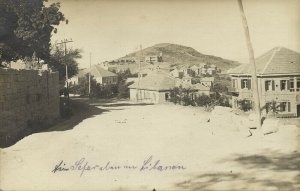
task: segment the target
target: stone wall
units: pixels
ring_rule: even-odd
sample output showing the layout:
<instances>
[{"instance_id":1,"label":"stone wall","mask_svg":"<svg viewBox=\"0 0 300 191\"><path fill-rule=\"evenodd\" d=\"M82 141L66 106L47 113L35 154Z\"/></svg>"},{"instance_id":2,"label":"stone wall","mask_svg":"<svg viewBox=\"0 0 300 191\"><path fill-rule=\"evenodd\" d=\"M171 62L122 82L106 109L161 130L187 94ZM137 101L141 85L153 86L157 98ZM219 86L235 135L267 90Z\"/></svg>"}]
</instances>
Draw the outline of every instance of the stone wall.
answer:
<instances>
[{"instance_id":1,"label":"stone wall","mask_svg":"<svg viewBox=\"0 0 300 191\"><path fill-rule=\"evenodd\" d=\"M59 79L58 72L31 70L0 69L0 138L1 138L17 134L33 126L39 126L43 127L52 123L59 117Z\"/></svg>"}]
</instances>

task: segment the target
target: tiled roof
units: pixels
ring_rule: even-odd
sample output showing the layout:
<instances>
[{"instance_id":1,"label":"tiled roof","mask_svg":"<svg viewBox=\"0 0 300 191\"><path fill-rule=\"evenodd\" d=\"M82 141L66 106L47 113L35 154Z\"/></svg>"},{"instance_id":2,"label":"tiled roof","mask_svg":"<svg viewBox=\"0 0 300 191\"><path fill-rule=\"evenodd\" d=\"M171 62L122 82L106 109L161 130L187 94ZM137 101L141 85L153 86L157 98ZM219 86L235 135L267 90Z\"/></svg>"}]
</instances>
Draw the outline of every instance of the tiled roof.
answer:
<instances>
[{"instance_id":1,"label":"tiled roof","mask_svg":"<svg viewBox=\"0 0 300 191\"><path fill-rule=\"evenodd\" d=\"M79 77L83 77L86 74L90 72L88 71L91 71L91 75L95 77L106 77L117 76L116 74L104 69L101 66L95 65L90 68L92 69L85 69L79 72L78 75Z\"/></svg>"},{"instance_id":2,"label":"tiled roof","mask_svg":"<svg viewBox=\"0 0 300 191\"><path fill-rule=\"evenodd\" d=\"M257 75L283 74L300 73L300 53L291 50L283 47L275 47L269 51L259 57L255 60L256 66ZM251 75L251 69L250 64L244 64L229 70L228 73L231 74L246 74Z\"/></svg>"},{"instance_id":3,"label":"tiled roof","mask_svg":"<svg viewBox=\"0 0 300 191\"><path fill-rule=\"evenodd\" d=\"M146 76L146 77L141 78L138 80L133 84L129 86L129 88L134 89L142 89L160 91L165 90L169 90L174 88L175 86L175 78L172 77L167 73L160 71L154 71Z\"/></svg>"}]
</instances>

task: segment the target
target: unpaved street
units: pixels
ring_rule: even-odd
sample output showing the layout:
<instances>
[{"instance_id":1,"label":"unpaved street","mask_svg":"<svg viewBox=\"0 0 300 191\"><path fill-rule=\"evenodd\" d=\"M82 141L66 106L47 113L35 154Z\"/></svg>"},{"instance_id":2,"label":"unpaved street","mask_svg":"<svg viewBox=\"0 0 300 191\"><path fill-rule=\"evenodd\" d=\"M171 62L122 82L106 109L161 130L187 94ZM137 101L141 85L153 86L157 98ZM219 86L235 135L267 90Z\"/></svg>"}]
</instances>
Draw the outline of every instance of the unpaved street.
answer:
<instances>
[{"instance_id":1,"label":"unpaved street","mask_svg":"<svg viewBox=\"0 0 300 191\"><path fill-rule=\"evenodd\" d=\"M215 133L213 128L209 122L209 113L200 108L186 107L174 105L151 105L135 104L123 101L110 103L97 102L92 106L80 105L82 114L72 117L69 122L63 122L45 132L34 134L25 138L9 148L1 149L1 178L0 188L4 190L58 190L105 190L109 188L115 190L188 190L282 190L296 190L300 188L300 171L299 128L294 125L282 125L277 133L261 136L257 133L247 138L243 133L235 132L226 132ZM299 123L299 119L291 119L294 124Z\"/></svg>"}]
</instances>

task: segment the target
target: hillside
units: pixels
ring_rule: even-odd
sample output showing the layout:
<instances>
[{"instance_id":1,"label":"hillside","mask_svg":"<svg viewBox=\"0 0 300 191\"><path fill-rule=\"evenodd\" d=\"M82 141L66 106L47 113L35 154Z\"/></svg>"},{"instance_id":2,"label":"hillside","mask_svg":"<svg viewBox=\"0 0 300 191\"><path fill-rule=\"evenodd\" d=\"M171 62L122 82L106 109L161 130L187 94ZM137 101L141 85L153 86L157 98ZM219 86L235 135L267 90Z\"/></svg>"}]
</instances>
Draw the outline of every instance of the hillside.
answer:
<instances>
[{"instance_id":1,"label":"hillside","mask_svg":"<svg viewBox=\"0 0 300 191\"><path fill-rule=\"evenodd\" d=\"M203 62L209 64L213 64L215 65L223 71L225 71L231 68L233 68L241 64L237 62L210 55L206 55L201 53L190 47L175 44L165 43L160 43L162 44L157 44L153 46L146 48L142 50L142 55L143 57L153 55L159 55L161 51L163 55L163 61L173 65L189 65L198 64ZM127 55L123 57L118 59L118 60L127 59L134 59L139 57L140 52L134 52L132 53Z\"/></svg>"}]
</instances>

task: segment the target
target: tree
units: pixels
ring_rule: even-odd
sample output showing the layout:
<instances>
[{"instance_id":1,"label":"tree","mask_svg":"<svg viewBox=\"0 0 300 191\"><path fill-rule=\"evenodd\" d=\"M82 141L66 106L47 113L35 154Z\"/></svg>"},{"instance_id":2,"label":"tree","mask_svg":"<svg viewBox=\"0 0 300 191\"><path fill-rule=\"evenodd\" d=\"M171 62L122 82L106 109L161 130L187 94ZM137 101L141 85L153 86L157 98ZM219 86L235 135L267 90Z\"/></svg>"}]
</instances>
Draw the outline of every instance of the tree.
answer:
<instances>
[{"instance_id":1,"label":"tree","mask_svg":"<svg viewBox=\"0 0 300 191\"><path fill-rule=\"evenodd\" d=\"M66 74L65 70L67 69L65 67L67 64L68 68L68 77L71 77L77 74L78 72L78 64L77 59L81 58L81 50L77 49L68 49L65 57L64 52L64 48L61 46L52 46L51 50L51 54L49 59L47 63L49 64L50 68L51 68L56 71L59 71L59 79L61 80L65 80L65 76Z\"/></svg>"},{"instance_id":2,"label":"tree","mask_svg":"<svg viewBox=\"0 0 300 191\"><path fill-rule=\"evenodd\" d=\"M88 74L87 74L84 76L79 78L78 80L78 84L76 85L70 86L69 91L71 93L78 94L84 96L89 94L88 88L89 90L89 85ZM96 96L97 88L97 83L93 76L91 76L91 97L95 97Z\"/></svg>"},{"instance_id":3,"label":"tree","mask_svg":"<svg viewBox=\"0 0 300 191\"><path fill-rule=\"evenodd\" d=\"M60 24L60 22L65 20L64 15L59 11L60 5L59 3L54 3L46 7L44 3L48 0L32 0L28 1L20 0L0 0L0 67L3 66L2 62L8 62L26 58L27 57L31 57L35 53L38 58L47 61L50 57L50 49L51 45L50 40L52 32L56 33L57 29L54 27Z\"/></svg>"},{"instance_id":4,"label":"tree","mask_svg":"<svg viewBox=\"0 0 300 191\"><path fill-rule=\"evenodd\" d=\"M138 77L138 75L136 74L132 74L130 70L128 68L127 70L118 72L117 75L118 75L117 90L118 94L118 98L128 98L129 96L130 95L128 86L132 84L133 83L128 83L126 82L127 78L132 77Z\"/></svg>"}]
</instances>

